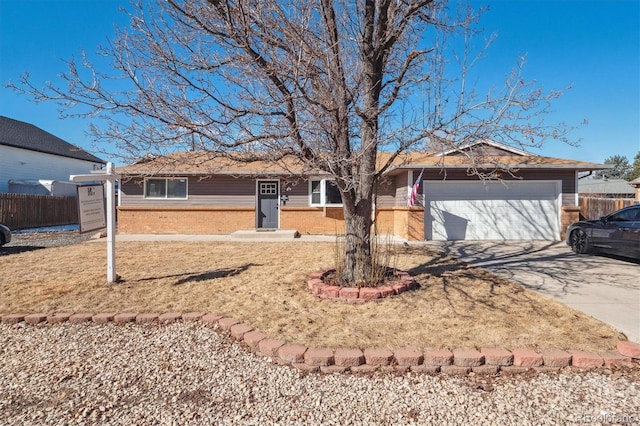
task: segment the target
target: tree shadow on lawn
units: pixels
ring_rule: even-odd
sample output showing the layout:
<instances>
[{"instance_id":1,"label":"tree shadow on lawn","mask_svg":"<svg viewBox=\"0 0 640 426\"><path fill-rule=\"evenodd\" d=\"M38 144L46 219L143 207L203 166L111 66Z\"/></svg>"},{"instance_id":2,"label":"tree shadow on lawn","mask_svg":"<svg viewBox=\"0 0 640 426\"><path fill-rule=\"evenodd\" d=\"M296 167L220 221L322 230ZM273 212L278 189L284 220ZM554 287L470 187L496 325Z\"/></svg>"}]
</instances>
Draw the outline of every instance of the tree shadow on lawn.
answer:
<instances>
[{"instance_id":1,"label":"tree shadow on lawn","mask_svg":"<svg viewBox=\"0 0 640 426\"><path fill-rule=\"evenodd\" d=\"M33 246L29 245L27 246L6 246L0 247L0 255L9 255L16 254L38 250L47 248L43 246Z\"/></svg>"},{"instance_id":2,"label":"tree shadow on lawn","mask_svg":"<svg viewBox=\"0 0 640 426\"><path fill-rule=\"evenodd\" d=\"M246 271L253 266L261 266L253 263L249 263L235 268L229 268L219 269L202 273L196 274L192 274L177 281L172 285L179 285L192 282L198 282L221 278L230 277L238 275Z\"/></svg>"},{"instance_id":3,"label":"tree shadow on lawn","mask_svg":"<svg viewBox=\"0 0 640 426\"><path fill-rule=\"evenodd\" d=\"M429 254L433 257L427 262L416 266L407 271L415 278L425 275L436 279L424 287L437 285L442 289L442 293L453 312L464 318L472 318L475 314L470 314L468 307L460 306L460 298L470 304L484 307L492 311L496 310L505 313L510 313L505 301L515 304L526 302L532 310L542 315L541 306L531 297L525 291L523 287L482 268L475 267L444 252L435 252L430 250Z\"/></svg>"},{"instance_id":4,"label":"tree shadow on lawn","mask_svg":"<svg viewBox=\"0 0 640 426\"><path fill-rule=\"evenodd\" d=\"M193 282L199 282L216 279L235 276L247 271L251 266L262 266L258 264L250 263L234 268L226 268L213 270L200 273L192 272L150 277L135 279L135 281L141 281L139 282L162 280L172 278L181 278L171 284L175 286ZM126 280L122 280L122 282L126 282Z\"/></svg>"}]
</instances>

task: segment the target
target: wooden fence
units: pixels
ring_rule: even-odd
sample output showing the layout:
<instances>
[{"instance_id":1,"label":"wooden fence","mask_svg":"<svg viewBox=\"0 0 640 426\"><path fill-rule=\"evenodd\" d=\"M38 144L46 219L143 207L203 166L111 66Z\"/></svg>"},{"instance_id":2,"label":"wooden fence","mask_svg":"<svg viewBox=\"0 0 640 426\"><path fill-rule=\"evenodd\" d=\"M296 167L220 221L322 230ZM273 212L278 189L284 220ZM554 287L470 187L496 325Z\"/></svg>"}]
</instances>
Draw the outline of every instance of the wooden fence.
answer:
<instances>
[{"instance_id":1,"label":"wooden fence","mask_svg":"<svg viewBox=\"0 0 640 426\"><path fill-rule=\"evenodd\" d=\"M10 194L0 193L0 223L4 224L12 229L18 229L36 227L64 225L78 223L78 213L77 198L71 197L41 195L21 194Z\"/></svg>"},{"instance_id":2,"label":"wooden fence","mask_svg":"<svg viewBox=\"0 0 640 426\"><path fill-rule=\"evenodd\" d=\"M636 204L639 202L632 198L602 198L584 197L580 196L579 201L581 219L598 219L622 208Z\"/></svg>"}]
</instances>

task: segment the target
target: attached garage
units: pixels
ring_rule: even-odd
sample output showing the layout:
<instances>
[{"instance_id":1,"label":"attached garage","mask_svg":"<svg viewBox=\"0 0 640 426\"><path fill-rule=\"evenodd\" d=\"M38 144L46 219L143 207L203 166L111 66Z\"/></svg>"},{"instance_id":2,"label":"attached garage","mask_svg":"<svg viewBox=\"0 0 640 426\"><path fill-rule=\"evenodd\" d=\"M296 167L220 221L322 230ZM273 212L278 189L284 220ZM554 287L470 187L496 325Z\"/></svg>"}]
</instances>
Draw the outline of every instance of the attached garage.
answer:
<instances>
[{"instance_id":1,"label":"attached garage","mask_svg":"<svg viewBox=\"0 0 640 426\"><path fill-rule=\"evenodd\" d=\"M560 240L561 181L513 181L487 182L467 180L463 181L423 181L425 216L424 223L426 240Z\"/></svg>"},{"instance_id":2,"label":"attached garage","mask_svg":"<svg viewBox=\"0 0 640 426\"><path fill-rule=\"evenodd\" d=\"M398 156L394 153L378 152L378 168L393 164L382 172L375 188L374 214L377 231L412 241L435 240L560 240L568 225L579 220L577 185L581 172L607 169L606 165L536 155L491 140L480 140L444 153L408 152ZM209 153L195 151L171 154L139 162L117 170L121 175L118 233L164 233L168 228L181 233L223 234L254 228L275 228L294 229L304 235L334 235L345 223L338 192L332 191L331 178L325 171L313 170L291 158L278 162L234 163L225 158L211 157ZM186 196L161 199L145 195L145 182L154 179L188 179ZM474 171L484 175L501 176L503 181L482 182ZM265 208L264 197L270 198Z\"/></svg>"}]
</instances>

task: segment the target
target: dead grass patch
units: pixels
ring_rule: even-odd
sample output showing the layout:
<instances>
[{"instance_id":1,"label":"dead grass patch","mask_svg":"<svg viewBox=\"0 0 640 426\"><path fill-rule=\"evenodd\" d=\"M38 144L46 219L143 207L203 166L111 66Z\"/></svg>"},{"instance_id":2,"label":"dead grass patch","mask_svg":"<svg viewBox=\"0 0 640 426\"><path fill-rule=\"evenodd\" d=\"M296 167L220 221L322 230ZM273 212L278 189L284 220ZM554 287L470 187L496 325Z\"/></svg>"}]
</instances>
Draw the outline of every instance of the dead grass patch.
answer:
<instances>
[{"instance_id":1,"label":"dead grass patch","mask_svg":"<svg viewBox=\"0 0 640 426\"><path fill-rule=\"evenodd\" d=\"M594 351L614 349L618 335L611 327L562 304L477 268L470 268L458 261L426 248L398 248L397 267L409 271L421 288L379 302L356 305L316 298L306 287L306 277L310 272L332 265L334 257L332 243L249 243L121 242L117 248L117 271L124 281L115 285L106 284L106 252L103 243L87 243L0 256L0 313L37 312L98 312L121 311L137 312L200 311L232 316L266 333L271 337L318 347L379 347L398 348L410 346L419 348L460 347L515 347L578 349Z\"/></svg>"}]
</instances>

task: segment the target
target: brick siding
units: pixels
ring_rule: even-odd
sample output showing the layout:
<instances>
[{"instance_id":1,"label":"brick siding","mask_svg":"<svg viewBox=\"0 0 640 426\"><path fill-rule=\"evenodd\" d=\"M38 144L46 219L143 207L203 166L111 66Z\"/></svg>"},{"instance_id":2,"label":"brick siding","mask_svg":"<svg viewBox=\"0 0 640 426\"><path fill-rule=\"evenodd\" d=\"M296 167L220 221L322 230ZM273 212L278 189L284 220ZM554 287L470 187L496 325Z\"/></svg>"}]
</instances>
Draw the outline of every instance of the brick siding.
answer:
<instances>
[{"instance_id":1,"label":"brick siding","mask_svg":"<svg viewBox=\"0 0 640 426\"><path fill-rule=\"evenodd\" d=\"M124 234L189 234L193 235L204 234L228 234L238 230L247 230L256 228L255 208L247 207L228 208L224 207L122 207L118 207L118 232Z\"/></svg>"},{"instance_id":2,"label":"brick siding","mask_svg":"<svg viewBox=\"0 0 640 426\"><path fill-rule=\"evenodd\" d=\"M255 209L251 207L147 207L122 206L118 208L118 232L124 234L229 234L238 230L247 230L254 229L256 225ZM280 228L295 230L304 235L334 235L344 233L344 215L341 207L296 207L280 206ZM420 207L381 207L376 210L376 230L379 235L391 234L409 241L424 241L424 209ZM570 224L579 220L579 207L563 206L561 213L561 238L566 239L566 229Z\"/></svg>"},{"instance_id":3,"label":"brick siding","mask_svg":"<svg viewBox=\"0 0 640 426\"><path fill-rule=\"evenodd\" d=\"M580 220L580 206L563 206L561 212L561 239L566 239L566 232L569 225Z\"/></svg>"}]
</instances>

